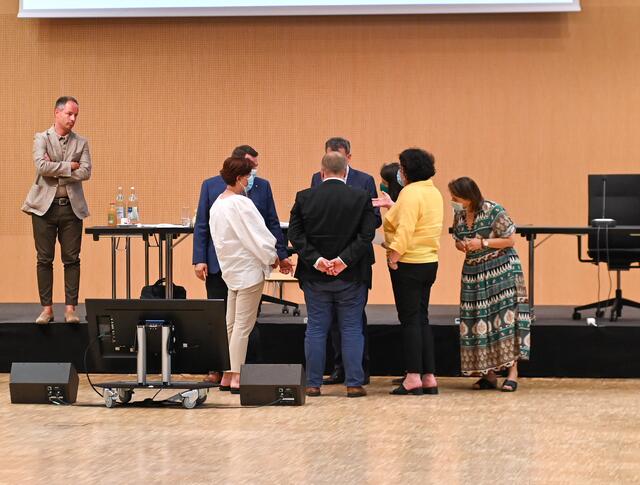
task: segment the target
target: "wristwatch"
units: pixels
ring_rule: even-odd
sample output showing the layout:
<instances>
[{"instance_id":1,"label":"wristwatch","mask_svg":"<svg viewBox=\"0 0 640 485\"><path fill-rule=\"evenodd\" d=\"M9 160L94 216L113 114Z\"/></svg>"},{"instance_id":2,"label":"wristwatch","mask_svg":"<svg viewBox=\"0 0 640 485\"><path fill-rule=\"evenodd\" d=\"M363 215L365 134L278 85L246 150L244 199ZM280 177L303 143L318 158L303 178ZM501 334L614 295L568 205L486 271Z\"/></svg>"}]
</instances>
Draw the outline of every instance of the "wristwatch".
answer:
<instances>
[{"instance_id":1,"label":"wristwatch","mask_svg":"<svg viewBox=\"0 0 640 485\"><path fill-rule=\"evenodd\" d=\"M485 248L489 248L489 246L488 239L484 239L484 237L481 241L482 247Z\"/></svg>"}]
</instances>

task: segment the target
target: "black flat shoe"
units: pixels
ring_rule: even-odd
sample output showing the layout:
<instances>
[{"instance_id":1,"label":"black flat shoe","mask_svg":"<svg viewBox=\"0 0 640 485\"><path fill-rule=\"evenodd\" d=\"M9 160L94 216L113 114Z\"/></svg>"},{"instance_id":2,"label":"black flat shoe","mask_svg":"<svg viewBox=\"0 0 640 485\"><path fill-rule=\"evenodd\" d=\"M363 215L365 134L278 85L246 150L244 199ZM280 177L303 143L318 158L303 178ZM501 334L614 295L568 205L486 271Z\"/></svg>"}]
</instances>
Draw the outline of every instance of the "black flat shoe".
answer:
<instances>
[{"instance_id":1,"label":"black flat shoe","mask_svg":"<svg viewBox=\"0 0 640 485\"><path fill-rule=\"evenodd\" d=\"M240 388L236 388L230 387L229 391L230 391L231 394L240 394Z\"/></svg>"},{"instance_id":2,"label":"black flat shoe","mask_svg":"<svg viewBox=\"0 0 640 485\"><path fill-rule=\"evenodd\" d=\"M501 390L503 392L514 392L517 390L518 384L516 381L506 379L502 385ZM504 386L509 386L507 387Z\"/></svg>"},{"instance_id":3,"label":"black flat shoe","mask_svg":"<svg viewBox=\"0 0 640 485\"><path fill-rule=\"evenodd\" d=\"M403 384L402 384L390 392L391 395L423 395L424 393L423 388L421 387L416 388L409 390L405 388Z\"/></svg>"},{"instance_id":4,"label":"black flat shoe","mask_svg":"<svg viewBox=\"0 0 640 485\"><path fill-rule=\"evenodd\" d=\"M218 389L220 390L218 391L230 391L231 389L231 387L229 386L219 385Z\"/></svg>"},{"instance_id":5,"label":"black flat shoe","mask_svg":"<svg viewBox=\"0 0 640 485\"><path fill-rule=\"evenodd\" d=\"M495 381L491 381L484 377L475 382L472 388L474 390L490 390L497 389L497 384Z\"/></svg>"},{"instance_id":6,"label":"black flat shoe","mask_svg":"<svg viewBox=\"0 0 640 485\"><path fill-rule=\"evenodd\" d=\"M404 377L400 377L392 380L391 383L394 385L401 385L404 381Z\"/></svg>"},{"instance_id":7,"label":"black flat shoe","mask_svg":"<svg viewBox=\"0 0 640 485\"><path fill-rule=\"evenodd\" d=\"M422 389L424 394L431 395L438 395L439 393L438 387L436 386L432 386L434 387L423 387Z\"/></svg>"}]
</instances>

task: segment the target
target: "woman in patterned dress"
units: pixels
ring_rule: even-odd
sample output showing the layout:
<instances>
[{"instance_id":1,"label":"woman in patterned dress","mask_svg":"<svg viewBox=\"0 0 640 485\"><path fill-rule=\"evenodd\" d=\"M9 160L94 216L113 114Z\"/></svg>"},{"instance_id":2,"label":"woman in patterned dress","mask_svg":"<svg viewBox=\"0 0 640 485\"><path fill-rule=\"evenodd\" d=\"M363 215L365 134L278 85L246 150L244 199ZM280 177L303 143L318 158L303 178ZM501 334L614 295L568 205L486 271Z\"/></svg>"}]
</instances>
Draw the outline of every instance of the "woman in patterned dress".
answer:
<instances>
[{"instance_id":1,"label":"woman in patterned dress","mask_svg":"<svg viewBox=\"0 0 640 485\"><path fill-rule=\"evenodd\" d=\"M484 199L476 183L467 176L449 182L449 189L454 210L453 235L457 249L465 253L462 276L460 313L461 357L461 370L464 375L478 375L482 377L472 387L478 390L497 389L497 372L507 369L508 375L501 388L505 392L516 391L518 374L517 366L518 360L528 360L530 352L530 313L521 264L514 246L515 225L501 205Z\"/></svg>"}]
</instances>

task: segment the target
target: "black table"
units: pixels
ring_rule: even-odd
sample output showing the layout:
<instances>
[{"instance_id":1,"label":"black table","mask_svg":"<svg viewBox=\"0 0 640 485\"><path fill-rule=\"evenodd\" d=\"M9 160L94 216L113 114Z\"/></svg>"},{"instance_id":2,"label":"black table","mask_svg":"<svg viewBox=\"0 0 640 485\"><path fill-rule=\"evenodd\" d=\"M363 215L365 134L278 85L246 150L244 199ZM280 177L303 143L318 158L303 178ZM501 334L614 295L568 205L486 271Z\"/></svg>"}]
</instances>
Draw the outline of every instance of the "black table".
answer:
<instances>
[{"instance_id":1,"label":"black table","mask_svg":"<svg viewBox=\"0 0 640 485\"><path fill-rule=\"evenodd\" d=\"M640 226L620 226L604 228L600 228L588 226L580 227L556 226L541 226L525 225L516 227L516 233L527 239L528 243L528 280L529 302L532 309L534 306L534 272L535 250L544 240L536 246L535 241L537 236L543 234L551 236L556 234L567 235L574 235L579 238L584 235L597 235L598 230L602 233L608 232L640 237ZM640 239L638 241L640 246Z\"/></svg>"},{"instance_id":2,"label":"black table","mask_svg":"<svg viewBox=\"0 0 640 485\"><path fill-rule=\"evenodd\" d=\"M111 239L112 287L112 298L116 300L116 255L117 247L121 238L125 239L126 263L126 298L131 298L131 272L130 239L134 237L141 237L145 244L145 285L149 285L149 238L158 236L159 278L163 277L163 265L166 272L166 299L173 299L173 248L189 235L193 233L193 227L164 224L158 225L104 226L95 226L86 228L85 233L93 236L94 241L98 241L102 237L107 237ZM174 244L174 238L178 240Z\"/></svg>"}]
</instances>

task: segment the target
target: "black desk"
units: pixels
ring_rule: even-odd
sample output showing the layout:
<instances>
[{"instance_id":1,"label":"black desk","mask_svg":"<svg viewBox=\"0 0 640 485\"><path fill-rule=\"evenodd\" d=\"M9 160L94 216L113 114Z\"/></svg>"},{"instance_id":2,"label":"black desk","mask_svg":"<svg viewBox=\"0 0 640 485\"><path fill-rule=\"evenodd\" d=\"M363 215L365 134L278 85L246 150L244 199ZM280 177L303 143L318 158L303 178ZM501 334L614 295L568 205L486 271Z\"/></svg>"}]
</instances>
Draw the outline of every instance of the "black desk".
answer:
<instances>
[{"instance_id":1,"label":"black desk","mask_svg":"<svg viewBox=\"0 0 640 485\"><path fill-rule=\"evenodd\" d=\"M527 239L528 243L528 280L529 302L532 309L534 306L534 272L535 250L538 245L535 244L536 237L541 234L549 235L549 236L558 234L567 235L574 235L579 238L583 235L596 235L598 230L604 235L607 231L610 233L621 233L639 237L638 242L640 246L640 226L620 226L605 228L598 228L589 226L579 227L569 227L559 226L555 227L547 226L517 226L516 233Z\"/></svg>"},{"instance_id":2,"label":"black desk","mask_svg":"<svg viewBox=\"0 0 640 485\"><path fill-rule=\"evenodd\" d=\"M149 236L158 236L159 278L163 278L163 264L166 271L166 299L173 299L173 248L189 235L193 233L193 227L173 225L150 225L134 226L97 226L85 228L85 233L93 236L94 241L98 241L102 237L107 237L111 239L112 287L112 298L116 300L116 251L120 238L124 238L126 255L126 298L131 298L131 284L130 280L131 272L130 241L131 237L141 237L145 244L145 285L149 285ZM178 241L173 242L179 237Z\"/></svg>"}]
</instances>

